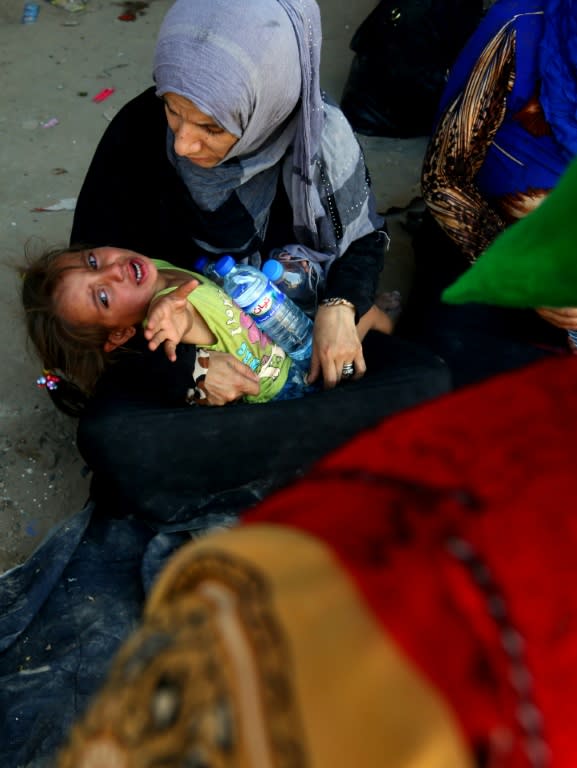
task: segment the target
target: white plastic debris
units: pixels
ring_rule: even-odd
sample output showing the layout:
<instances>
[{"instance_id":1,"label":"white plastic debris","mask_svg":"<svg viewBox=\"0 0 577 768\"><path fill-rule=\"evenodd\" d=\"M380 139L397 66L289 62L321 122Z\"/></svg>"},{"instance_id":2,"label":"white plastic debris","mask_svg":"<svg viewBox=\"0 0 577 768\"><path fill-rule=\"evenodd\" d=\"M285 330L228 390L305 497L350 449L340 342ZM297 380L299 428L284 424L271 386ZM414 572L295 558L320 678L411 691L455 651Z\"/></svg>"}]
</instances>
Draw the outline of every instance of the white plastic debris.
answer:
<instances>
[{"instance_id":1,"label":"white plastic debris","mask_svg":"<svg viewBox=\"0 0 577 768\"><path fill-rule=\"evenodd\" d=\"M44 207L36 207L31 210L38 212L63 211L74 211L76 206L77 198L76 197L72 198L64 198L52 205Z\"/></svg>"}]
</instances>

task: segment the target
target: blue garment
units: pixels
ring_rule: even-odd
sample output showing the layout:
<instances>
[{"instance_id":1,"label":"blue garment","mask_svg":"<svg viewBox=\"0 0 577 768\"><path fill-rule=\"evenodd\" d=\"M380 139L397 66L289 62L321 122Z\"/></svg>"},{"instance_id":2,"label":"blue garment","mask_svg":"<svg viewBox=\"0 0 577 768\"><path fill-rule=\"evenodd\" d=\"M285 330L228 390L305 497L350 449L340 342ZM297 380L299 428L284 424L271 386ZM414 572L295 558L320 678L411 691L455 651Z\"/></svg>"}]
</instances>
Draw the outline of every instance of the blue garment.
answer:
<instances>
[{"instance_id":1,"label":"blue garment","mask_svg":"<svg viewBox=\"0 0 577 768\"><path fill-rule=\"evenodd\" d=\"M540 60L541 86L540 99L548 121L559 143L569 151L573 157L577 154L577 0L547 0L544 33L540 48Z\"/></svg>"},{"instance_id":2,"label":"blue garment","mask_svg":"<svg viewBox=\"0 0 577 768\"><path fill-rule=\"evenodd\" d=\"M553 189L574 153L571 148L560 143L561 136L550 135L536 136L529 133L513 118L532 97L540 95L541 69L541 43L545 34L560 34L560 29L553 30L553 24L549 22L550 5L573 5L573 0L557 0L553 3L542 0L497 0L488 12L453 66L440 106L440 114L463 88L482 51L504 26L516 36L514 88L507 98L507 110L504 122L499 128L476 179L476 183L481 193L488 199L535 189ZM560 73L558 69L543 74L552 92L554 84L558 91L567 88L567 80L559 81ZM573 71L572 89L577 85L577 73ZM563 71L568 74L569 68L564 66Z\"/></svg>"}]
</instances>

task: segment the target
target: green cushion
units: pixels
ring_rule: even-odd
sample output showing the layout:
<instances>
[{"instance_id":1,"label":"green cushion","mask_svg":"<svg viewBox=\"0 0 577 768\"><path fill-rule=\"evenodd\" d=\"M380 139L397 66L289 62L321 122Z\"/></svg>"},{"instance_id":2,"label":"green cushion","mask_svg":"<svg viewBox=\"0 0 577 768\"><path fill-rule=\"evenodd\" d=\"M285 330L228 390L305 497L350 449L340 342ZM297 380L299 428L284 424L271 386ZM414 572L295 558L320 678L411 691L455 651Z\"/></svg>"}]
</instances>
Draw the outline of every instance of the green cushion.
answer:
<instances>
[{"instance_id":1,"label":"green cushion","mask_svg":"<svg viewBox=\"0 0 577 768\"><path fill-rule=\"evenodd\" d=\"M504 231L464 274L444 291L442 298L447 303L459 304L472 302L524 308L551 307L577 307L577 160L575 158L556 186L539 207Z\"/></svg>"}]
</instances>

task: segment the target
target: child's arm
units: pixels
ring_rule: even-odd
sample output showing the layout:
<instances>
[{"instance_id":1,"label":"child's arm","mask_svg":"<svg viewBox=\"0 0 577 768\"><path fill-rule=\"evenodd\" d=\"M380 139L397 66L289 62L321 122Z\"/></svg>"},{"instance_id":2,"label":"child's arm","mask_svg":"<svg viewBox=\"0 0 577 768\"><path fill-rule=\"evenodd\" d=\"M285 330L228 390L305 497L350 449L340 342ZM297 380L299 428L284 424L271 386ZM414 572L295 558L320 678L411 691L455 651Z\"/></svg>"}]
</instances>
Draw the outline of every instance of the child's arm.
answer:
<instances>
[{"instance_id":1,"label":"child's arm","mask_svg":"<svg viewBox=\"0 0 577 768\"><path fill-rule=\"evenodd\" d=\"M372 305L371 309L362 316L359 321L356 328L361 343L369 330L375 330L390 335L393 330L393 324L391 318L376 305Z\"/></svg>"},{"instance_id":2,"label":"child's arm","mask_svg":"<svg viewBox=\"0 0 577 768\"><path fill-rule=\"evenodd\" d=\"M152 302L149 308L144 336L148 341L149 348L154 351L162 344L164 344L166 356L172 361L176 361L176 348L179 343L201 343L204 339L196 338L195 310L188 300L188 296L199 284L198 279L191 279L178 287L170 293L162 296Z\"/></svg>"}]
</instances>

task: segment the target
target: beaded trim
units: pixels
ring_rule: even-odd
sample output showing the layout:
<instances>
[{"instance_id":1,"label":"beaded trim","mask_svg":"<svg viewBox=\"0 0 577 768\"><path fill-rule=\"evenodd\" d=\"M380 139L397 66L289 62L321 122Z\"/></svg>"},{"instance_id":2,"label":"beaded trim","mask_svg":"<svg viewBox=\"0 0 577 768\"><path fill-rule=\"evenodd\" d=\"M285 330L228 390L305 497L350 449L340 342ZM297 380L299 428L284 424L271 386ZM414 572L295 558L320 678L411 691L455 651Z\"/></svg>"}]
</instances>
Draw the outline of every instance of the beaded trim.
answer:
<instances>
[{"instance_id":1,"label":"beaded trim","mask_svg":"<svg viewBox=\"0 0 577 768\"><path fill-rule=\"evenodd\" d=\"M488 567L474 550L470 543L460 537L451 537L446 543L447 551L465 567L473 581L482 592L488 611L498 628L503 650L508 659L510 672L510 683L514 690L518 703L516 715L517 722L524 735L524 748L530 765L534 768L545 768L550 765L550 751L545 740L543 730L543 718L534 700L532 677L525 658L525 651L523 638L511 621L506 602L499 590Z\"/></svg>"},{"instance_id":2,"label":"beaded trim","mask_svg":"<svg viewBox=\"0 0 577 768\"><path fill-rule=\"evenodd\" d=\"M320 174L321 183L324 189L325 193L330 217L337 243L341 241L343 236L344 230L335 200L335 196L330 184L329 179L325 171L324 163L320 159L316 161Z\"/></svg>"}]
</instances>

